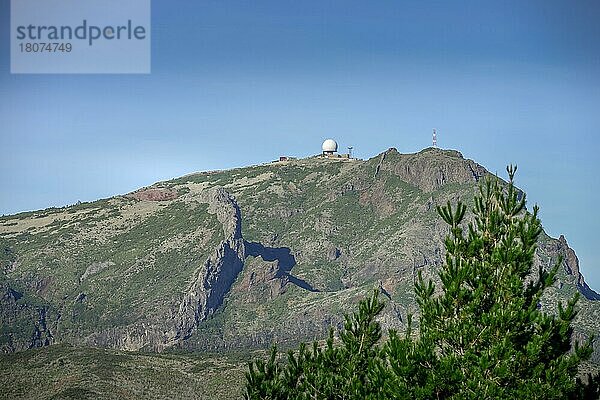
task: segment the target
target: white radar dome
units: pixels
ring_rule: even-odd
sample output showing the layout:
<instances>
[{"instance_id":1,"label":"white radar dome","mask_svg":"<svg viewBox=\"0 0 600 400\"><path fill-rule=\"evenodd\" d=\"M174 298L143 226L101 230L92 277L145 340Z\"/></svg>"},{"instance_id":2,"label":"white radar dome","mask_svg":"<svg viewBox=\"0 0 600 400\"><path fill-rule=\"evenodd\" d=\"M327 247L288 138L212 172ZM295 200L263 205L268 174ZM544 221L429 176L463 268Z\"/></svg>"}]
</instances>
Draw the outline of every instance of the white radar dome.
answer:
<instances>
[{"instance_id":1,"label":"white radar dome","mask_svg":"<svg viewBox=\"0 0 600 400\"><path fill-rule=\"evenodd\" d=\"M323 142L322 147L323 152L336 152L338 147L337 143L332 139L328 139Z\"/></svg>"}]
</instances>

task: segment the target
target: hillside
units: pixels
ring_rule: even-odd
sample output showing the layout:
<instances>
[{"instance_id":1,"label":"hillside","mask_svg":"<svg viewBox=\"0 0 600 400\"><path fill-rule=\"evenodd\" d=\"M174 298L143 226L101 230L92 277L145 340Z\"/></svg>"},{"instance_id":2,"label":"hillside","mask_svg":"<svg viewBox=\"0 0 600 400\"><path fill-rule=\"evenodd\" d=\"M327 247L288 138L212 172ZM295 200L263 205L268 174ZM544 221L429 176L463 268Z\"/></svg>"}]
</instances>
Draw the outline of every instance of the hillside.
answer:
<instances>
[{"instance_id":1,"label":"hillside","mask_svg":"<svg viewBox=\"0 0 600 400\"><path fill-rule=\"evenodd\" d=\"M238 169L193 174L147 187L126 195L65 207L0 217L1 274L0 279L0 350L10 352L60 343L116 349L157 351L172 350L234 351L268 346L273 342L287 345L322 337L331 326L340 327L344 314L373 287L379 287L388 301L382 320L386 327L401 327L407 313L416 311L413 295L413 282L418 270L433 278L444 257L442 240L447 230L435 211L435 205L460 199L469 204L479 182L489 173L481 166L457 152L429 148L415 154L399 154L394 148L368 160L310 158L277 162ZM579 335L600 333L600 297L585 284L576 256L563 237L556 239L543 235L537 254L538 263L547 267L564 255L558 283L545 296L543 307L550 308L579 290L583 295L576 327Z\"/></svg>"},{"instance_id":2,"label":"hillside","mask_svg":"<svg viewBox=\"0 0 600 400\"><path fill-rule=\"evenodd\" d=\"M116 399L227 399L241 396L246 362L251 354L190 354L186 355L180 354L135 353L116 350L80 347L76 348L61 344L9 354L0 354L0 399Z\"/></svg>"}]
</instances>

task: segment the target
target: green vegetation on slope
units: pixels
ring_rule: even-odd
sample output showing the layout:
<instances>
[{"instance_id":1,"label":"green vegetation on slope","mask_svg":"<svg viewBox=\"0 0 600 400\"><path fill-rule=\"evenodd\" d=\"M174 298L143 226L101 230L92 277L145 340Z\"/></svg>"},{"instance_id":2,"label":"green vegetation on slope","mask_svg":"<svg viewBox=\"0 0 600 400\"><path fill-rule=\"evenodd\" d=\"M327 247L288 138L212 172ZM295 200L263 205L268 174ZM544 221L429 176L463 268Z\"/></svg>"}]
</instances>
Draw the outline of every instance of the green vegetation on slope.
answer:
<instances>
[{"instance_id":1,"label":"green vegetation on slope","mask_svg":"<svg viewBox=\"0 0 600 400\"><path fill-rule=\"evenodd\" d=\"M525 211L525 197L519 199L513 181L516 168L508 167L510 180L506 193L497 181L487 180L475 200L474 221L466 227L464 221L466 206L460 202L454 207L449 203L436 209L451 231L445 240L446 260L439 272L440 288L420 274L415 284L415 292L420 310L418 334L413 335L410 317L406 331L402 335L393 330L382 344L382 329L376 318L385 307L379 301L379 291L360 303L357 312L346 318L339 345L335 347L333 329L324 348L315 342L311 351L302 344L297 352L289 351L287 364L277 363L275 348L267 361L258 360L251 363L247 374L246 399L447 399L597 399L600 394L600 375L589 376L585 383L577 376L583 363L590 358L592 351L591 340L573 346L573 326L579 292L565 303L559 303L557 315L546 313L538 308L543 292L555 282L560 263L556 263L548 272L540 268L537 275L529 279L534 271L536 245L542 231L536 206L531 213Z\"/></svg>"},{"instance_id":2,"label":"green vegetation on slope","mask_svg":"<svg viewBox=\"0 0 600 400\"><path fill-rule=\"evenodd\" d=\"M209 189L220 188L234 196L241 213L241 230L244 241L258 243L266 248L287 251L295 258L289 273L281 271L277 261L251 256L212 318L199 322L197 332L177 346L190 349L224 349L268 346L272 341L294 345L301 341L324 337L330 327L341 327L342 317L375 285L389 295L390 305L381 316L385 327L404 328L403 314L416 311L413 284L418 273L434 278L443 261L443 236L447 233L436 217L435 206L462 199L468 204L467 218L471 218L472 198L478 180L487 174L484 169L456 152L428 149L416 154L401 154L391 149L369 160L332 160L317 158L288 161L223 171L199 173L159 183L132 194L99 201L0 218L0 236L3 289L17 291L22 298L8 302L13 314L3 318L1 341L10 342L22 338L13 348L28 348L37 329L50 328L55 342L111 346L130 349L153 348L153 343L165 343L176 320L183 297L209 256L213 255L223 237L223 227L202 200ZM542 303L548 306L573 294L579 284L576 266L572 263L559 270L559 282L549 290ZM577 321L578 331L586 334L599 332L600 305L583 299L584 305ZM543 237L538 259L546 268L566 247L557 247L555 239ZM160 200L149 200L142 195L151 190L175 194ZM46 316L42 324L32 322L43 312Z\"/></svg>"},{"instance_id":3,"label":"green vegetation on slope","mask_svg":"<svg viewBox=\"0 0 600 400\"><path fill-rule=\"evenodd\" d=\"M161 354L130 352L95 348L83 348L64 345L54 345L39 349L29 350L12 354L0 355L0 398L13 399L155 399L230 399L241 397L244 371L247 367L246 360L249 356L244 354Z\"/></svg>"}]
</instances>

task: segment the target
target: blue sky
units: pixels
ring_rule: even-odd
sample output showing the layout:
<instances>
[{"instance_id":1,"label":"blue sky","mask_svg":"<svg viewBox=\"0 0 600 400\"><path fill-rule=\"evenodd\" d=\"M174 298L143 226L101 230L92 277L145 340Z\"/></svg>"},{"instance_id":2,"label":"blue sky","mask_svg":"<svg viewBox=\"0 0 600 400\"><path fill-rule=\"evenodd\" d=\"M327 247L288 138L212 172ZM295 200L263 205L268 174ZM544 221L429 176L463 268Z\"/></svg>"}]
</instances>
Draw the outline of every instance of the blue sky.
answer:
<instances>
[{"instance_id":1,"label":"blue sky","mask_svg":"<svg viewBox=\"0 0 600 400\"><path fill-rule=\"evenodd\" d=\"M528 192L530 204L539 203L545 231L555 237L563 233L579 256L585 277L594 289L600 289L600 252L596 236L600 220L596 204L600 191L598 146L600 123L600 6L597 1L495 1L434 2L420 1L181 1L153 0L152 5L152 73L148 75L10 75L9 50L9 1L0 2L0 138L2 144L0 214L67 204L128 192L141 186L198 170L221 169L265 162L282 155L306 156L318 152L324 137L333 137L344 147L352 144L356 155L366 159L392 146L403 152L415 152L431 144L431 129L437 127L439 147L456 149L502 176L507 163L519 164L518 184Z\"/></svg>"}]
</instances>

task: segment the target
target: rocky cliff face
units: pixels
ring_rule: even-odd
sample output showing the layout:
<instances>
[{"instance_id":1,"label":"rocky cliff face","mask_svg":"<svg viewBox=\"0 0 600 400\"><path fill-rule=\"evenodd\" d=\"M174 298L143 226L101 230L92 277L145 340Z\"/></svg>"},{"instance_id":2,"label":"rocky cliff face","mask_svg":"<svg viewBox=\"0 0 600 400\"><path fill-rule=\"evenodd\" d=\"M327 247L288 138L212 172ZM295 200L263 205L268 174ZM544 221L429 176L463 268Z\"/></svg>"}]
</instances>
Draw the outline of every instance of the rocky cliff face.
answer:
<instances>
[{"instance_id":1,"label":"rocky cliff face","mask_svg":"<svg viewBox=\"0 0 600 400\"><path fill-rule=\"evenodd\" d=\"M0 343L0 352L10 352L37 347L46 346L54 343L54 337L51 329L51 325L58 316L50 310L50 306L43 304L29 304L22 301L24 294L14 289L6 282L1 282L0 287L0 320L3 326L3 339ZM23 335L19 328L22 324L30 327L27 334Z\"/></svg>"},{"instance_id":2,"label":"rocky cliff face","mask_svg":"<svg viewBox=\"0 0 600 400\"><path fill-rule=\"evenodd\" d=\"M562 258L562 265L566 274L573 277L577 288L580 293L589 300L600 300L600 295L591 289L587 284L583 275L581 274L579 266L579 261L573 249L569 247L565 237L561 234L558 240L551 240L547 246L540 246L541 250L553 254L559 254Z\"/></svg>"},{"instance_id":3,"label":"rocky cliff face","mask_svg":"<svg viewBox=\"0 0 600 400\"><path fill-rule=\"evenodd\" d=\"M434 206L459 199L469 203L481 178L489 174L484 168L454 151L428 149L416 154L401 154L393 148L369 160L336 160L316 158L279 162L228 171L194 174L158 184L127 195L91 203L0 218L2 277L0 288L1 349L5 352L60 342L127 349L145 349L159 351L172 346L194 349L225 349L269 346L272 342L291 343L324 337L330 328L343 325L343 314L353 309L355 303L374 288L379 289L389 303L381 319L385 327L402 327L407 313L416 313L413 282L419 272L434 279L444 256L443 239L448 231L437 215ZM577 257L564 238L542 238L536 258L541 265L548 268L563 254L564 260L558 283L548 291L545 302L549 307L578 291L584 294L577 323L581 335L600 332L598 295L588 287L580 272Z\"/></svg>"},{"instance_id":4,"label":"rocky cliff face","mask_svg":"<svg viewBox=\"0 0 600 400\"><path fill-rule=\"evenodd\" d=\"M401 155L394 147L379 155L379 162L376 168L376 173L387 170L399 177L402 181L410 183L426 193L434 191L449 183L462 184L477 182L489 173L483 167L471 160L465 160L460 152L454 151L448 151L441 153L435 149L426 149L417 154Z\"/></svg>"},{"instance_id":5,"label":"rocky cliff face","mask_svg":"<svg viewBox=\"0 0 600 400\"><path fill-rule=\"evenodd\" d=\"M234 198L221 188L207 190L201 198L209 203L209 213L214 213L219 221L223 226L224 239L211 257L194 273L195 277L185 294L179 306L177 317L178 324L175 339L187 339L196 327L210 315L214 313L222 303L224 297L229 291L233 283L242 269L245 257L245 249L241 231L241 219L240 210Z\"/></svg>"}]
</instances>

